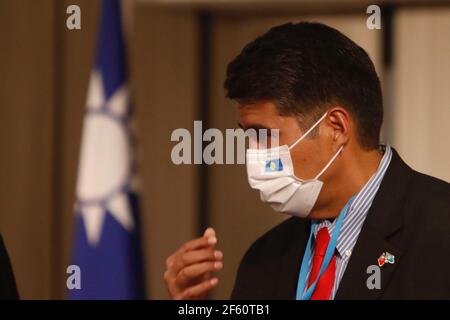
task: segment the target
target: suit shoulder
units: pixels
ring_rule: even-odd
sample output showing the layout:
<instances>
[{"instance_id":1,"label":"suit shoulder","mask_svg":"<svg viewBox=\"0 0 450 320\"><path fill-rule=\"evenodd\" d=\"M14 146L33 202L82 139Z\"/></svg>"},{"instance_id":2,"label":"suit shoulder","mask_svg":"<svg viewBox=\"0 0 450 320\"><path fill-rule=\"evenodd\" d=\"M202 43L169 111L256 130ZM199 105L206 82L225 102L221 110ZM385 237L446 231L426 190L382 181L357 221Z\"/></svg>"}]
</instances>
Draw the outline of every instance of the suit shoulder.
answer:
<instances>
[{"instance_id":1,"label":"suit shoulder","mask_svg":"<svg viewBox=\"0 0 450 320\"><path fill-rule=\"evenodd\" d=\"M253 242L245 254L243 260L247 263L279 255L290 243L288 235L292 234L301 227L305 227L309 220L292 217L280 223L265 233Z\"/></svg>"},{"instance_id":2,"label":"suit shoulder","mask_svg":"<svg viewBox=\"0 0 450 320\"><path fill-rule=\"evenodd\" d=\"M20 298L18 294L14 276L11 264L3 239L0 234L0 268L1 272L0 275L0 300L8 300L12 299L15 300Z\"/></svg>"},{"instance_id":3,"label":"suit shoulder","mask_svg":"<svg viewBox=\"0 0 450 320\"><path fill-rule=\"evenodd\" d=\"M448 245L450 238L450 233L447 231L450 224L450 184L444 181L434 177L414 171L413 176L409 184L407 200L405 204L405 222L413 232L416 237L420 238L422 242L431 245L438 243Z\"/></svg>"},{"instance_id":4,"label":"suit shoulder","mask_svg":"<svg viewBox=\"0 0 450 320\"><path fill-rule=\"evenodd\" d=\"M443 204L447 204L447 209L450 209L450 183L434 177L415 171L414 172L412 182L412 186L411 184L413 194L420 195L419 197L421 201L426 203L431 202Z\"/></svg>"},{"instance_id":5,"label":"suit shoulder","mask_svg":"<svg viewBox=\"0 0 450 320\"><path fill-rule=\"evenodd\" d=\"M256 240L252 244L244 255L239 266L231 298L234 299L277 299L276 290L278 283L275 276L280 269L280 261L283 261L283 256L292 249L293 244L297 243L296 239L305 231L309 220L292 217L275 226ZM274 275L268 279L267 275Z\"/></svg>"}]
</instances>

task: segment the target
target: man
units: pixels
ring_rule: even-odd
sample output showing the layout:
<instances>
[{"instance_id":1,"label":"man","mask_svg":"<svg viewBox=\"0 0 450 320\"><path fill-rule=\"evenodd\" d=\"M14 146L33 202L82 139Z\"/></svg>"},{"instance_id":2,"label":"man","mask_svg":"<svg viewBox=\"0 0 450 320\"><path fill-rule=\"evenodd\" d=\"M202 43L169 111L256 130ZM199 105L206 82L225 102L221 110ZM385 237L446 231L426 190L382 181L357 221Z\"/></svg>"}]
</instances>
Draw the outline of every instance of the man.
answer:
<instances>
[{"instance_id":1,"label":"man","mask_svg":"<svg viewBox=\"0 0 450 320\"><path fill-rule=\"evenodd\" d=\"M382 95L379 80L372 62L365 51L335 29L316 23L290 23L273 28L247 46L228 66L225 87L229 97L239 103L239 122L244 129L255 128L279 129L279 149L247 150L247 170L250 186L260 191L261 198L276 210L293 216L271 230L255 242L246 253L241 263L231 299L395 299L450 298L450 184L419 173L407 166L392 147L378 144L383 117ZM203 298L219 281L210 274L222 268L222 253L215 250L216 239L213 229L208 229L203 237L190 241L168 258L165 277L171 296L176 299Z\"/></svg>"}]
</instances>

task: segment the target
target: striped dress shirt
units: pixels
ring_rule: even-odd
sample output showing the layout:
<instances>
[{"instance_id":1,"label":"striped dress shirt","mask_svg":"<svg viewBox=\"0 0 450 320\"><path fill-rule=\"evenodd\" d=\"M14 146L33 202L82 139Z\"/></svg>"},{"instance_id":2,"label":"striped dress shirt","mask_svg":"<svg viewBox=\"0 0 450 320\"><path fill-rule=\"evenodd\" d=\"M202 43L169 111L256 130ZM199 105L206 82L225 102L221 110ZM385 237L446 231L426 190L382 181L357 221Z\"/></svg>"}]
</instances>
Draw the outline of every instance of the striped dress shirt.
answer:
<instances>
[{"instance_id":1,"label":"striped dress shirt","mask_svg":"<svg viewBox=\"0 0 450 320\"><path fill-rule=\"evenodd\" d=\"M334 299L336 293L351 256L354 247L356 243L363 224L386 171L392 157L392 152L389 145L379 147L384 154L379 165L377 170L355 197L354 201L346 215L343 222L336 246L336 271L335 280L330 298ZM323 227L327 227L331 236L336 224L336 218L334 221L322 220L315 224L314 237L314 241L319 230ZM315 248L314 243L311 248L311 257L309 261L309 271L306 280L308 284ZM305 291L308 289L306 284Z\"/></svg>"}]
</instances>

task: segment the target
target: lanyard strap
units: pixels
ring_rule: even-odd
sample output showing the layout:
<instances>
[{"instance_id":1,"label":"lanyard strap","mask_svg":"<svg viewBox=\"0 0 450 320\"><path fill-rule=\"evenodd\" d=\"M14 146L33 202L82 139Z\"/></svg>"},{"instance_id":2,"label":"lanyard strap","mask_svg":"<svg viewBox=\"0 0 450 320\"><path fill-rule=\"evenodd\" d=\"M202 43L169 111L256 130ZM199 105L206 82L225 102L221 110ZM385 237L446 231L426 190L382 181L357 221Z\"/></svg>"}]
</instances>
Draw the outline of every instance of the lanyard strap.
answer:
<instances>
[{"instance_id":1,"label":"lanyard strap","mask_svg":"<svg viewBox=\"0 0 450 320\"><path fill-rule=\"evenodd\" d=\"M336 222L336 225L327 248L325 256L318 275L314 282L311 285L305 293L305 289L309 267L311 252L312 239L317 222L312 220L311 224L311 228L309 237L305 252L303 256L300 272L298 280L296 296L296 300L309 300L315 289L317 283L320 278L327 268L334 254L337 243L338 238L340 233L344 218L348 211L355 197L352 196L341 211Z\"/></svg>"}]
</instances>

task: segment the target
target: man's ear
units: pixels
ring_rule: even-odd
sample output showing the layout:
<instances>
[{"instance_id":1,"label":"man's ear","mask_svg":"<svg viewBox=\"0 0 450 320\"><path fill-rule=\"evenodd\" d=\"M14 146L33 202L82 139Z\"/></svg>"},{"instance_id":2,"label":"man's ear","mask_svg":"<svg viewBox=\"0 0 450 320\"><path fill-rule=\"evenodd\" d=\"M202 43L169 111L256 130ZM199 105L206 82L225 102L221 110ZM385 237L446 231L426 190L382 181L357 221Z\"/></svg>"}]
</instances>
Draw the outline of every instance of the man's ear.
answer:
<instances>
[{"instance_id":1,"label":"man's ear","mask_svg":"<svg viewBox=\"0 0 450 320\"><path fill-rule=\"evenodd\" d=\"M337 148L348 143L351 133L353 130L353 122L351 117L347 110L339 106L331 108L328 112L329 114L327 118L327 125L331 128L331 132L333 143Z\"/></svg>"}]
</instances>

